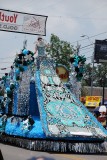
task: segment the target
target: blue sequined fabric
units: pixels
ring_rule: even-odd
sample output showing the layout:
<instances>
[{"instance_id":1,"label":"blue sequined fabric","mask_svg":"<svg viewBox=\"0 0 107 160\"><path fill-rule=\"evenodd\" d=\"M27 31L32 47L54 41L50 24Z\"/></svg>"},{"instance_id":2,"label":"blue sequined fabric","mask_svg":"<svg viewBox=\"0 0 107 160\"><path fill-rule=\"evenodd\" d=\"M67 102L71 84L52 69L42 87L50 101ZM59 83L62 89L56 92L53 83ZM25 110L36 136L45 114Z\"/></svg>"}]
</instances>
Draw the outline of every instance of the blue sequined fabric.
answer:
<instances>
[{"instance_id":1,"label":"blue sequined fabric","mask_svg":"<svg viewBox=\"0 0 107 160\"><path fill-rule=\"evenodd\" d=\"M63 85L56 73L54 69L54 64L49 58L43 57L39 64L38 70L36 70L36 78L35 76L36 84L38 104L40 113L40 115L44 131L47 137L70 137L75 136L79 137L81 136L92 137L98 137L96 138L104 137L102 138L107 137L107 132L97 120L87 109L82 103L78 101L74 95ZM39 56L38 59L39 61Z\"/></svg>"}]
</instances>

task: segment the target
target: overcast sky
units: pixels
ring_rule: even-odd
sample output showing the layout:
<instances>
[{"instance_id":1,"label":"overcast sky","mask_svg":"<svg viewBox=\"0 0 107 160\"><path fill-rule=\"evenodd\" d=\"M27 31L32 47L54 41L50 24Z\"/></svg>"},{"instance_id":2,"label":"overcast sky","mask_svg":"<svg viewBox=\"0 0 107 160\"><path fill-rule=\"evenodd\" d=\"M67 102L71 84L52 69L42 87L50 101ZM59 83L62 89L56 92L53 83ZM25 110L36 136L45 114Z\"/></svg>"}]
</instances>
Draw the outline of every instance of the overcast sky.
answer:
<instances>
[{"instance_id":1,"label":"overcast sky","mask_svg":"<svg viewBox=\"0 0 107 160\"><path fill-rule=\"evenodd\" d=\"M49 43L50 36L52 33L56 35L62 40L70 42L75 48L77 44L77 40L81 46L79 55L84 55L87 57L91 57L94 50L92 45L91 44L95 42L95 38L100 40L105 39L107 38L107 0L40 0L0 0L0 8L3 9L7 9L15 11L24 12L35 14L48 16L47 22L46 25L46 36L44 37ZM0 68L6 67L10 67L12 63L16 53L19 53L23 46L23 42L25 38L26 38L28 42L27 45L27 49L33 51L34 51L34 42L36 41L37 37L36 35L32 35L16 33L6 32L0 31ZM82 39L81 35L88 35ZM0 74L7 71L4 71L0 70ZM83 48L85 47L83 46L88 46L86 45L91 45L88 47ZM89 61L90 59L91 58L86 59ZM89 37L91 38L86 38Z\"/></svg>"}]
</instances>

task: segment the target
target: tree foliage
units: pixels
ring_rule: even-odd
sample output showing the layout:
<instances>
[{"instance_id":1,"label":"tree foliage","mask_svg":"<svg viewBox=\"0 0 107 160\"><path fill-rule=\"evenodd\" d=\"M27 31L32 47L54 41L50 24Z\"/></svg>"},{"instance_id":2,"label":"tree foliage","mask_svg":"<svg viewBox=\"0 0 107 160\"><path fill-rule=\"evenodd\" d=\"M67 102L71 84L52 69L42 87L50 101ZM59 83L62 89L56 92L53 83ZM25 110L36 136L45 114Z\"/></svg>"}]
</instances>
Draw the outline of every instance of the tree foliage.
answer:
<instances>
[{"instance_id":1,"label":"tree foliage","mask_svg":"<svg viewBox=\"0 0 107 160\"><path fill-rule=\"evenodd\" d=\"M57 36L53 34L51 34L50 41L50 47L46 50L48 55L53 58L57 66L57 64L60 64L65 65L68 69L69 71L70 67L70 63L69 62L70 58L73 54L75 50L74 49L72 45L68 42L60 40L61 39Z\"/></svg>"},{"instance_id":2,"label":"tree foliage","mask_svg":"<svg viewBox=\"0 0 107 160\"><path fill-rule=\"evenodd\" d=\"M89 64L85 64L85 68L84 66L85 70L83 79L83 83L82 81L83 85L87 86L91 86L92 72L92 68L91 63L87 63ZM95 72L95 67L94 70Z\"/></svg>"},{"instance_id":3,"label":"tree foliage","mask_svg":"<svg viewBox=\"0 0 107 160\"><path fill-rule=\"evenodd\" d=\"M92 67L91 63L89 63L85 65L85 70L84 77L82 83L84 86L91 86L92 76L93 73L93 86L98 87L102 87L104 85L106 88L107 86L107 77L106 79L107 73L107 64L106 63L102 64L98 64L98 66L96 63L96 66L94 66L93 70Z\"/></svg>"},{"instance_id":4,"label":"tree foliage","mask_svg":"<svg viewBox=\"0 0 107 160\"><path fill-rule=\"evenodd\" d=\"M96 74L97 85L101 87L105 86L106 88L107 86L107 63L102 63L104 64L97 65Z\"/></svg>"}]
</instances>

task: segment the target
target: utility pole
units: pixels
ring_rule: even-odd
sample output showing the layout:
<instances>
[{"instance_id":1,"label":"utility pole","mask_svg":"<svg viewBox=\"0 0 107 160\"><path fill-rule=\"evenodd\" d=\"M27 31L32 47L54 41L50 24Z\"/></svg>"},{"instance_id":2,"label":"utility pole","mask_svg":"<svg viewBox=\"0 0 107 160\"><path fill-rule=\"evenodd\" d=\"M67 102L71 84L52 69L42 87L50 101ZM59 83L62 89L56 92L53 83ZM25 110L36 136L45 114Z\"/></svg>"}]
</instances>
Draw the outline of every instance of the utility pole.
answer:
<instances>
[{"instance_id":1,"label":"utility pole","mask_svg":"<svg viewBox=\"0 0 107 160\"><path fill-rule=\"evenodd\" d=\"M26 38L23 42L23 49L26 49L27 47L27 42Z\"/></svg>"},{"instance_id":2,"label":"utility pole","mask_svg":"<svg viewBox=\"0 0 107 160\"><path fill-rule=\"evenodd\" d=\"M104 104L104 100L105 88L105 80L103 78L103 91L102 102L103 106Z\"/></svg>"},{"instance_id":3,"label":"utility pole","mask_svg":"<svg viewBox=\"0 0 107 160\"><path fill-rule=\"evenodd\" d=\"M93 83L94 71L94 53L93 51L92 60L92 66L91 79L91 89L90 94L92 97L93 93ZM87 38L92 46L93 45L95 44L90 40L90 37L86 35L82 35L81 37L87 37Z\"/></svg>"},{"instance_id":4,"label":"utility pole","mask_svg":"<svg viewBox=\"0 0 107 160\"><path fill-rule=\"evenodd\" d=\"M92 97L93 93L93 83L94 71L94 54L93 52L92 59L92 65L91 78L91 91L90 92L92 93L90 93Z\"/></svg>"},{"instance_id":5,"label":"utility pole","mask_svg":"<svg viewBox=\"0 0 107 160\"><path fill-rule=\"evenodd\" d=\"M79 53L81 45L77 42L79 41L77 41L76 51L76 55L79 56ZM81 82L77 82L78 90L80 90L80 94L79 92L78 98L82 97L81 96Z\"/></svg>"},{"instance_id":6,"label":"utility pole","mask_svg":"<svg viewBox=\"0 0 107 160\"><path fill-rule=\"evenodd\" d=\"M77 50L76 51L77 53L75 54L79 55L79 51L81 46L78 42L77 40L77 44L76 48Z\"/></svg>"}]
</instances>

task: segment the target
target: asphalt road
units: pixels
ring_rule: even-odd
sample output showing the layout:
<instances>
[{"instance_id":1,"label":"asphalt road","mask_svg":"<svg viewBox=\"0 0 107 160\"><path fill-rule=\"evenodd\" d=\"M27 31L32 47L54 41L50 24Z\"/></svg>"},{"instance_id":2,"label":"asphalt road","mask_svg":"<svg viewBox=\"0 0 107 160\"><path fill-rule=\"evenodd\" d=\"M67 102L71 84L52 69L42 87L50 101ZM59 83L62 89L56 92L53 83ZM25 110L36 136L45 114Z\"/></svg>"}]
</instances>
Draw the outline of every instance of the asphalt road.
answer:
<instances>
[{"instance_id":1,"label":"asphalt road","mask_svg":"<svg viewBox=\"0 0 107 160\"><path fill-rule=\"evenodd\" d=\"M0 142L0 148L4 159L2 160L107 160L107 154L103 155L104 154L98 155L91 155L75 154L67 154L57 153L59 154L53 153L44 152L32 151L20 148L7 145L1 144Z\"/></svg>"}]
</instances>

